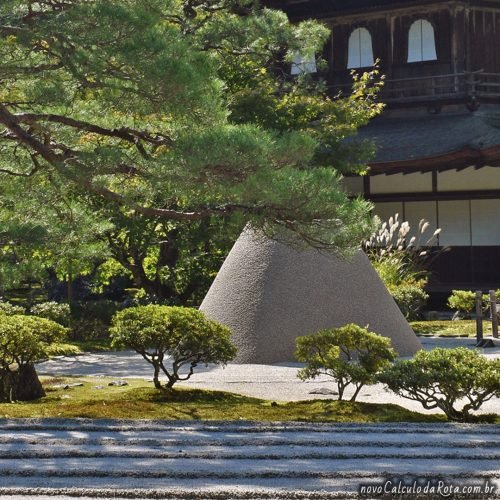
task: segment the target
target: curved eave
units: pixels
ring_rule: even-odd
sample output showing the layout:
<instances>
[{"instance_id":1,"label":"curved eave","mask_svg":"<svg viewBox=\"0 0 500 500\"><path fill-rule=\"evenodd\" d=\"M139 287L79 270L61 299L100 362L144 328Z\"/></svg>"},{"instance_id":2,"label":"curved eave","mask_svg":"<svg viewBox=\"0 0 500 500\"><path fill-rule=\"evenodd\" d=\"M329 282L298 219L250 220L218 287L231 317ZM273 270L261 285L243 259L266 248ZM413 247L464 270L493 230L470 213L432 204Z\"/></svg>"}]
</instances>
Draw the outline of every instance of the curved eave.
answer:
<instances>
[{"instance_id":1,"label":"curved eave","mask_svg":"<svg viewBox=\"0 0 500 500\"><path fill-rule=\"evenodd\" d=\"M462 170L470 167L478 169L485 166L500 167L500 145L481 150L470 148L460 150L438 155L421 158L400 160L396 161L376 162L370 163L370 175L422 172L456 170Z\"/></svg>"}]
</instances>

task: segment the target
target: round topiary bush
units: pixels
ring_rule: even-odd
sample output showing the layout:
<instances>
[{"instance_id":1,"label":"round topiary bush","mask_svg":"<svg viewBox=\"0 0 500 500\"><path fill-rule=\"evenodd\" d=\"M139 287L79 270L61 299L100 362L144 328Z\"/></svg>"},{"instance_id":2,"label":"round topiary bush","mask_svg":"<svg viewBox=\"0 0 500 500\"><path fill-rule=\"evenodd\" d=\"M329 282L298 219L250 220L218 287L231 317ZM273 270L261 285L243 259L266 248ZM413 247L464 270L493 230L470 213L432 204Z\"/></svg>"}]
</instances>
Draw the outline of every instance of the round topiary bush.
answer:
<instances>
[{"instance_id":1,"label":"round topiary bush","mask_svg":"<svg viewBox=\"0 0 500 500\"><path fill-rule=\"evenodd\" d=\"M119 312L115 315L110 333L114 346L126 346L132 348L154 367L154 383L156 388L161 389L160 372L164 373L168 380L166 387L171 389L177 381L190 379L196 366L201 363L226 364L236 356L236 348L230 340L231 333L229 329L215 321L207 318L202 312L195 309L157 305L149 305L130 308ZM187 371L181 373L181 367L187 367Z\"/></svg>"},{"instance_id":2,"label":"round topiary bush","mask_svg":"<svg viewBox=\"0 0 500 500\"><path fill-rule=\"evenodd\" d=\"M412 360L398 361L378 376L379 381L386 384L389 389L402 397L420 402L425 409L441 409L451 421L466 421L471 420L471 411L479 409L483 403L496 396L500 396L500 359L490 360L475 351L462 347L453 349L437 348L431 351L419 351Z\"/></svg>"},{"instance_id":3,"label":"round topiary bush","mask_svg":"<svg viewBox=\"0 0 500 500\"><path fill-rule=\"evenodd\" d=\"M376 374L388 365L396 358L396 352L392 349L390 339L379 335L355 324L351 323L338 328L325 329L311 335L296 338L296 358L307 365L297 373L300 380L313 379L322 374L332 377L337 383L339 400L343 399L345 388L352 384L356 388L350 401L355 401L360 390L364 385L376 383Z\"/></svg>"},{"instance_id":4,"label":"round topiary bush","mask_svg":"<svg viewBox=\"0 0 500 500\"><path fill-rule=\"evenodd\" d=\"M53 342L62 340L67 333L67 329L52 321L32 316L0 314L0 401L11 401L18 400L25 401L37 399L45 394L36 373L34 364L46 358L47 354L47 347Z\"/></svg>"}]
</instances>

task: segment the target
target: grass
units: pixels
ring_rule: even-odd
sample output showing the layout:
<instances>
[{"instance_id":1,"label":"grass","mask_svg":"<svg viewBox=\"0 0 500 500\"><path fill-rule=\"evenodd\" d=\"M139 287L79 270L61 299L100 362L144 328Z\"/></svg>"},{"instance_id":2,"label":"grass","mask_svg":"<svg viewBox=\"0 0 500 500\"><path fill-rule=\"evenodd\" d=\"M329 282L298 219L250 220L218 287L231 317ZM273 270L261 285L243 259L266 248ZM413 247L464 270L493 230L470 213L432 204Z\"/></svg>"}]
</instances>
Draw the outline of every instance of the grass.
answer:
<instances>
[{"instance_id":1,"label":"grass","mask_svg":"<svg viewBox=\"0 0 500 500\"><path fill-rule=\"evenodd\" d=\"M313 400L293 402L274 402L226 392L179 388L174 391L158 391L144 380L128 379L129 385L124 387L111 387L107 384L114 379L101 377L60 377L56 378L40 377L48 395L35 402L0 403L0 417L39 418L47 417L64 418L111 418L185 420L236 420L376 423L380 422L446 422L445 415L425 414L410 411L397 405L327 400ZM457 321L423 321L410 323L417 335L459 337L475 336L475 321L461 320ZM109 339L88 341L71 341L51 346L51 355L76 355L91 351L111 350ZM478 421L500 424L500 415L485 415L479 417ZM53 385L82 382L82 387L63 388L53 389ZM491 333L490 323L484 322L485 334Z\"/></svg>"},{"instance_id":2,"label":"grass","mask_svg":"<svg viewBox=\"0 0 500 500\"><path fill-rule=\"evenodd\" d=\"M426 336L455 337L476 337L476 324L475 320L462 320L450 321L420 321L410 322L410 324L417 335ZM484 336L491 335L491 322L487 321L483 321Z\"/></svg>"},{"instance_id":3,"label":"grass","mask_svg":"<svg viewBox=\"0 0 500 500\"><path fill-rule=\"evenodd\" d=\"M109 387L110 378L73 377L40 377L47 392L45 397L33 402L4 403L0 405L0 417L9 417L40 418L45 417L68 418L112 418L186 420L227 420L334 422L374 423L379 422L442 422L447 420L443 415L427 415L407 410L397 405L364 403L330 400L314 400L294 402L274 402L226 392L179 388L174 391L159 391L143 380L127 379L129 385L124 387ZM83 387L62 388L54 389L53 385L70 383L83 382ZM94 389L101 385L103 389ZM495 420L500 424L500 417Z\"/></svg>"}]
</instances>

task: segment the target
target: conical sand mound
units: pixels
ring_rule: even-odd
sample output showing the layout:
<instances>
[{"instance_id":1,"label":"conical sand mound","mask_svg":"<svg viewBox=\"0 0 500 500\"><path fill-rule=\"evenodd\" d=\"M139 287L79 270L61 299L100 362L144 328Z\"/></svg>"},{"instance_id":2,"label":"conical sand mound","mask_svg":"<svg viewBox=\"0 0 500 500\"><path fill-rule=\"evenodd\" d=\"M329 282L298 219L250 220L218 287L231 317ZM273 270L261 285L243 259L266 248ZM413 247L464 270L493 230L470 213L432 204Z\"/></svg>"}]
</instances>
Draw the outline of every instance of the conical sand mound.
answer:
<instances>
[{"instance_id":1,"label":"conical sand mound","mask_svg":"<svg viewBox=\"0 0 500 500\"><path fill-rule=\"evenodd\" d=\"M323 328L336 327L352 322L364 326L377 333L391 338L393 346L401 356L413 355L421 346L414 333L376 273L365 254L360 252L352 260L346 260L311 249L299 249L257 236L248 230L242 233L224 263L200 307L208 316L230 327L233 332L233 339L239 350L236 361L240 363L275 363L294 360L295 337L313 333Z\"/></svg>"}]
</instances>

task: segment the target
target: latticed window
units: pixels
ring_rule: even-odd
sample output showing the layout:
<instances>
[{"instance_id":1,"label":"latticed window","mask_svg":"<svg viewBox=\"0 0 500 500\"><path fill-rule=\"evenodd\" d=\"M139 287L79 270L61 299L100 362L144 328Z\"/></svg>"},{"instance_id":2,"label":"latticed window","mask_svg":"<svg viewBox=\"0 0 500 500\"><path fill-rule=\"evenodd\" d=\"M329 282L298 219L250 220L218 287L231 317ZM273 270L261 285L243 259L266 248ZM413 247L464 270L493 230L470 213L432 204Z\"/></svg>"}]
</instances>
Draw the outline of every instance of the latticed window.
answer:
<instances>
[{"instance_id":1,"label":"latticed window","mask_svg":"<svg viewBox=\"0 0 500 500\"><path fill-rule=\"evenodd\" d=\"M372 43L372 38L370 32L365 28L357 28L350 34L348 45L348 62L347 66L349 69L358 68L369 67L374 65L374 61Z\"/></svg>"},{"instance_id":2,"label":"latticed window","mask_svg":"<svg viewBox=\"0 0 500 500\"><path fill-rule=\"evenodd\" d=\"M433 60L437 60L434 29L432 25L429 21L423 19L419 19L412 24L409 31L408 50L408 62L417 62Z\"/></svg>"}]
</instances>

